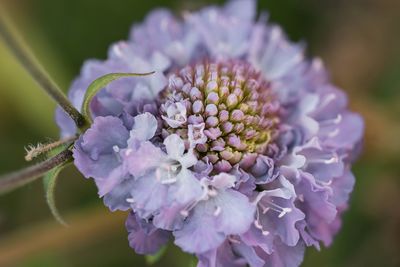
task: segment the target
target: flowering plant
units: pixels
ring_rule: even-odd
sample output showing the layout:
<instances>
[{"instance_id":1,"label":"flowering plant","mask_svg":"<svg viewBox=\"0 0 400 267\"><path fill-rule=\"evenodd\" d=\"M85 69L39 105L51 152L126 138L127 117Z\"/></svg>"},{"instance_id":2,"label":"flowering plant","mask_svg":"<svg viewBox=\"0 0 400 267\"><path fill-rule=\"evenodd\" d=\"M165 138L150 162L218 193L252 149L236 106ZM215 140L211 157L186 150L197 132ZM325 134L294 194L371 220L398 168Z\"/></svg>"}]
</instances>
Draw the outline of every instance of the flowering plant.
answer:
<instances>
[{"instance_id":1,"label":"flowering plant","mask_svg":"<svg viewBox=\"0 0 400 267\"><path fill-rule=\"evenodd\" d=\"M69 92L69 99L77 113L75 117L63 106L57 110L56 119L65 140L73 140L64 144L69 158L72 150L74 164L85 177L94 179L100 196L111 211L119 210L130 211L126 224L130 246L139 254L156 254L171 238L182 250L196 255L199 260L198 266L298 266L302 262L305 246L320 248L320 242L328 246L340 226L341 215L345 209L354 184L351 166L359 154L363 132L363 121L360 116L347 110L347 96L339 89L332 85L320 59L309 60L305 58L303 45L291 43L279 27L268 23L266 14L256 18L256 2L252 0L232 0L222 7L207 7L197 12L185 13L181 19L176 18L167 10L154 10L142 24L133 26L129 40L118 42L110 47L108 59L104 61L90 60L84 64L80 75L73 83ZM54 170L51 177L56 177Z\"/></svg>"}]
</instances>

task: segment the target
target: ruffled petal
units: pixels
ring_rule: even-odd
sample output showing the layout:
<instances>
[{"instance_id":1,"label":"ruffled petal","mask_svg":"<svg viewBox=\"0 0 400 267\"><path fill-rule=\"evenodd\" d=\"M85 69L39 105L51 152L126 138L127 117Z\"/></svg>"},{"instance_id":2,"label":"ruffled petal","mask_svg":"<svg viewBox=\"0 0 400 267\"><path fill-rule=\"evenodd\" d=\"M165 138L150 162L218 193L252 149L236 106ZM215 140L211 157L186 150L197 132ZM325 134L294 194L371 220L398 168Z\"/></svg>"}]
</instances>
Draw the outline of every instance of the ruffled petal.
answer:
<instances>
[{"instance_id":1,"label":"ruffled petal","mask_svg":"<svg viewBox=\"0 0 400 267\"><path fill-rule=\"evenodd\" d=\"M213 214L209 214L208 206L204 204L198 204L191 215L187 219L184 226L179 230L173 232L175 239L175 244L182 248L183 250L187 252L200 254L216 248L221 245L226 237L224 233L220 232L216 229L216 220Z\"/></svg>"},{"instance_id":2,"label":"ruffled petal","mask_svg":"<svg viewBox=\"0 0 400 267\"><path fill-rule=\"evenodd\" d=\"M85 177L93 177L98 185L101 195L111 190L112 187L116 184L123 174L122 172L118 173L118 168L121 164L121 160L119 150L126 147L129 134L127 130L120 119L113 117L97 117L94 121L92 127L85 132L76 143L73 151L74 161L76 166Z\"/></svg>"},{"instance_id":3,"label":"ruffled petal","mask_svg":"<svg viewBox=\"0 0 400 267\"><path fill-rule=\"evenodd\" d=\"M255 183L258 184L265 184L270 182L276 179L278 175L275 169L274 164L275 166L274 161L273 159L263 155L259 155L256 160L256 163L251 167L250 172L255 178Z\"/></svg>"},{"instance_id":4,"label":"ruffled petal","mask_svg":"<svg viewBox=\"0 0 400 267\"><path fill-rule=\"evenodd\" d=\"M126 227L129 233L128 238L130 246L134 249L136 253L141 254L155 254L161 247L167 243L170 237L169 232L157 229L153 226L145 221L137 217L134 213L130 213L127 219L126 223Z\"/></svg>"},{"instance_id":5,"label":"ruffled petal","mask_svg":"<svg viewBox=\"0 0 400 267\"><path fill-rule=\"evenodd\" d=\"M265 265L265 261L258 255L253 247L249 246L248 246L242 242L238 242L240 243L234 243L233 245L235 252L242 256L247 262L251 267L262 267Z\"/></svg>"},{"instance_id":6,"label":"ruffled petal","mask_svg":"<svg viewBox=\"0 0 400 267\"><path fill-rule=\"evenodd\" d=\"M331 185L330 185L333 191L332 196L331 194L330 200L335 206L339 207L344 205L348 202L350 194L353 190L353 188L355 184L355 178L351 171L347 168L346 170L342 176L334 178Z\"/></svg>"},{"instance_id":7,"label":"ruffled petal","mask_svg":"<svg viewBox=\"0 0 400 267\"><path fill-rule=\"evenodd\" d=\"M126 211L130 209L130 204L127 200L131 198L131 192L130 188L131 188L134 182L134 178L126 178L118 183L111 191L105 194L103 200L105 205L112 211L118 211L116 210Z\"/></svg>"},{"instance_id":8,"label":"ruffled petal","mask_svg":"<svg viewBox=\"0 0 400 267\"><path fill-rule=\"evenodd\" d=\"M271 238L262 238L270 243L275 236L279 236L282 242L292 247L298 243L300 236L299 232L296 226L298 222L302 221L305 217L304 213L294 205L296 193L292 184L282 176L281 176L270 185L271 189L259 193L256 198L257 208L257 217L254 225L258 230L259 234L267 237L271 234ZM270 246L267 246L265 251L270 253ZM264 247L261 243L259 247Z\"/></svg>"},{"instance_id":9,"label":"ruffled petal","mask_svg":"<svg viewBox=\"0 0 400 267\"><path fill-rule=\"evenodd\" d=\"M199 38L197 32L193 31L189 25L179 22L170 11L163 9L159 9L152 12L146 17L145 22L141 25L136 25L132 28L131 37L132 40L151 51L160 51L168 58L171 64L182 66L188 63L196 54L196 48L199 42Z\"/></svg>"},{"instance_id":10,"label":"ruffled petal","mask_svg":"<svg viewBox=\"0 0 400 267\"><path fill-rule=\"evenodd\" d=\"M249 39L252 27L252 21L255 15L256 8L254 0L233 0L224 8L210 7L204 9L197 13L191 14L187 16L187 20L200 35L208 51L213 57L220 58L238 58L242 56L246 53L249 46Z\"/></svg>"},{"instance_id":11,"label":"ruffled petal","mask_svg":"<svg viewBox=\"0 0 400 267\"><path fill-rule=\"evenodd\" d=\"M255 226L255 223L253 223L250 228L247 232L241 235L241 238L244 243L249 246L255 247L259 247L264 251L270 255L273 251L273 244L275 237L274 235L269 232L265 230L265 231Z\"/></svg>"},{"instance_id":12,"label":"ruffled petal","mask_svg":"<svg viewBox=\"0 0 400 267\"><path fill-rule=\"evenodd\" d=\"M280 198L273 198L269 201L267 197L262 198L258 204L268 209L267 211L263 210L264 214L260 215L259 220L262 227L263 231L267 231L274 235L278 235L284 243L290 246L296 245L300 237L298 229L296 227L296 223L304 219L305 217L304 213L300 210L294 206L293 201L291 200Z\"/></svg>"},{"instance_id":13,"label":"ruffled petal","mask_svg":"<svg viewBox=\"0 0 400 267\"><path fill-rule=\"evenodd\" d=\"M128 144L132 142L133 140L144 141L150 140L155 134L157 129L158 125L156 118L151 114L147 112L134 117L134 122L132 130L130 132L130 139L128 142Z\"/></svg>"},{"instance_id":14,"label":"ruffled petal","mask_svg":"<svg viewBox=\"0 0 400 267\"><path fill-rule=\"evenodd\" d=\"M168 66L160 53L152 53L151 55L147 55L143 47L138 46L137 44L121 41L111 46L109 50L109 61L113 61L118 62L122 67L121 71L114 68L108 68L109 72L140 73L156 72L154 74L146 76L127 77L121 78L107 85L106 90L109 94L123 103L124 107L132 105L134 102L144 100L153 100L162 89L166 86L168 81L164 74L164 72Z\"/></svg>"},{"instance_id":15,"label":"ruffled petal","mask_svg":"<svg viewBox=\"0 0 400 267\"><path fill-rule=\"evenodd\" d=\"M225 192L219 194L214 200L215 209L221 208L221 213L217 216L217 222L216 226L218 230L223 232L227 235L234 234L241 234L247 231L254 220L255 205L251 204L246 196L238 192L228 188Z\"/></svg>"},{"instance_id":16,"label":"ruffled petal","mask_svg":"<svg viewBox=\"0 0 400 267\"><path fill-rule=\"evenodd\" d=\"M319 88L320 92L320 100L314 112L312 112L312 117L318 121L322 121L330 119L334 119L337 115L343 112L347 106L348 102L347 96L344 92L330 84L325 84Z\"/></svg>"},{"instance_id":17,"label":"ruffled petal","mask_svg":"<svg viewBox=\"0 0 400 267\"><path fill-rule=\"evenodd\" d=\"M186 206L175 202L169 205L164 207L155 214L153 220L153 224L158 228L166 230L173 231L181 229L183 225L185 217L181 212L186 208Z\"/></svg>"},{"instance_id":18,"label":"ruffled petal","mask_svg":"<svg viewBox=\"0 0 400 267\"><path fill-rule=\"evenodd\" d=\"M232 246L229 241L225 241L220 247L198 255L199 261L197 267L220 267L224 266L235 267L245 267L247 264L244 258L239 257L233 250Z\"/></svg>"},{"instance_id":19,"label":"ruffled petal","mask_svg":"<svg viewBox=\"0 0 400 267\"><path fill-rule=\"evenodd\" d=\"M166 205L166 201L168 196L168 186L161 183L157 177L156 172L152 171L147 173L143 176L136 180L132 187L130 192L132 197L132 208L143 218L147 218L156 213L163 207Z\"/></svg>"},{"instance_id":20,"label":"ruffled petal","mask_svg":"<svg viewBox=\"0 0 400 267\"><path fill-rule=\"evenodd\" d=\"M364 122L362 118L357 114L349 112L345 112L340 115L339 119L335 120L332 124L328 124L323 127L320 132L319 135L325 146L351 151L359 142L361 142L364 130Z\"/></svg>"},{"instance_id":21,"label":"ruffled petal","mask_svg":"<svg viewBox=\"0 0 400 267\"><path fill-rule=\"evenodd\" d=\"M176 179L177 181L173 184L171 184L169 191L169 202L176 202L182 205L189 204L199 200L203 193L202 187L199 181L195 177L192 172L186 169L182 169L180 173L177 175Z\"/></svg>"},{"instance_id":22,"label":"ruffled petal","mask_svg":"<svg viewBox=\"0 0 400 267\"><path fill-rule=\"evenodd\" d=\"M335 218L337 214L337 208L329 200L332 190L327 187L317 185L312 176L306 173L302 173L300 182L296 188L296 192L300 195L297 205L306 215L307 229L313 238L329 243L333 233L325 231L325 229Z\"/></svg>"},{"instance_id":23,"label":"ruffled petal","mask_svg":"<svg viewBox=\"0 0 400 267\"><path fill-rule=\"evenodd\" d=\"M304 244L301 242L295 246L288 246L277 240L274 245L275 251L270 255L265 255L265 261L266 263L264 267L295 267L300 266L303 260L305 248Z\"/></svg>"},{"instance_id":24,"label":"ruffled petal","mask_svg":"<svg viewBox=\"0 0 400 267\"><path fill-rule=\"evenodd\" d=\"M159 148L155 146L150 142L142 142L135 150L131 148L126 149L123 154L124 160L124 165L130 174L138 178L148 173L152 171L163 165L161 164L166 160L166 156L164 152Z\"/></svg>"}]
</instances>

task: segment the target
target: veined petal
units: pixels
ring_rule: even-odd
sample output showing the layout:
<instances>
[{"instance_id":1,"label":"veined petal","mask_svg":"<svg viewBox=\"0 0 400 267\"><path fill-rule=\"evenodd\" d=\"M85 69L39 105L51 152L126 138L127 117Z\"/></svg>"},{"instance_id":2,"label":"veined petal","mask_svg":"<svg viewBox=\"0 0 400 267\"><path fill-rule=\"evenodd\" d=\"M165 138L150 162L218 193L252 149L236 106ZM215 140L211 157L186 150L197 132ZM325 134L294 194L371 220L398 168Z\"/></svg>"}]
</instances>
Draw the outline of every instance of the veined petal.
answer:
<instances>
[{"instance_id":1,"label":"veined petal","mask_svg":"<svg viewBox=\"0 0 400 267\"><path fill-rule=\"evenodd\" d=\"M157 229L152 225L137 217L134 213L130 213L127 219L126 223L126 227L129 233L128 238L130 246L134 249L136 253L141 254L155 254L162 246L166 244L170 236L169 232Z\"/></svg>"},{"instance_id":2,"label":"veined petal","mask_svg":"<svg viewBox=\"0 0 400 267\"><path fill-rule=\"evenodd\" d=\"M299 242L296 246L288 246L277 240L275 243L275 248L274 252L270 255L265 255L264 259L266 263L265 267L285 267L299 266L303 260L305 247L303 243Z\"/></svg>"},{"instance_id":3,"label":"veined petal","mask_svg":"<svg viewBox=\"0 0 400 267\"><path fill-rule=\"evenodd\" d=\"M201 201L197 204L188 218L182 229L174 232L176 239L175 243L180 246L183 250L194 253L203 253L209 250L216 249L224 240L228 235L232 235L245 233L249 228L254 219L255 205L251 204L246 196L232 189L216 189L210 189L214 192L209 192L209 199ZM213 178L221 179L221 176Z\"/></svg>"},{"instance_id":4,"label":"veined petal","mask_svg":"<svg viewBox=\"0 0 400 267\"><path fill-rule=\"evenodd\" d=\"M175 244L182 248L183 250L191 253L195 253L199 254L204 253L210 250L215 249L222 244L226 237L224 233L220 232L216 229L216 220L214 216L209 214L208 207L203 203L199 203L196 207L190 217L188 217L186 222L182 229L173 232L175 239Z\"/></svg>"},{"instance_id":5,"label":"veined petal","mask_svg":"<svg viewBox=\"0 0 400 267\"><path fill-rule=\"evenodd\" d=\"M139 214L143 218L147 218L153 214L157 213L160 209L166 205L166 200L168 196L168 186L161 183L159 179L157 179L156 170L147 173L136 180L132 187L130 192L132 197L132 205L133 210Z\"/></svg>"},{"instance_id":6,"label":"veined petal","mask_svg":"<svg viewBox=\"0 0 400 267\"><path fill-rule=\"evenodd\" d=\"M122 164L119 152L122 149L126 147L129 134L127 130L120 119L113 117L97 117L94 122L91 128L84 133L76 143L73 152L76 167L88 178L92 176L95 180L99 187L100 195L103 195L112 189L113 186L118 183L120 178L125 174L118 168Z\"/></svg>"},{"instance_id":7,"label":"veined petal","mask_svg":"<svg viewBox=\"0 0 400 267\"><path fill-rule=\"evenodd\" d=\"M137 150L134 150L129 148L123 152L124 160L124 164L131 175L138 178L144 175L149 172L153 171L161 166L166 159L165 153L159 148L155 146L150 142L146 141L147 142L142 142Z\"/></svg>"},{"instance_id":8,"label":"veined petal","mask_svg":"<svg viewBox=\"0 0 400 267\"><path fill-rule=\"evenodd\" d=\"M104 195L104 204L112 211L120 210L122 211L126 211L130 209L130 205L131 205L128 201L131 197L131 188L134 182L135 182L133 178L129 177L124 179L117 184L112 190Z\"/></svg>"},{"instance_id":9,"label":"veined petal","mask_svg":"<svg viewBox=\"0 0 400 267\"><path fill-rule=\"evenodd\" d=\"M195 177L191 171L184 169L177 175L176 179L177 181L173 184L171 184L169 191L169 200L172 202L176 202L182 205L187 205L191 203L199 200L203 193L203 191L200 182Z\"/></svg>"},{"instance_id":10,"label":"veined petal","mask_svg":"<svg viewBox=\"0 0 400 267\"><path fill-rule=\"evenodd\" d=\"M134 117L134 124L132 129L130 132L130 139L135 139L141 141L145 141L149 140L154 136L157 129L157 125L158 125L157 121L153 115L147 112ZM127 141L130 142L131 140Z\"/></svg>"}]
</instances>

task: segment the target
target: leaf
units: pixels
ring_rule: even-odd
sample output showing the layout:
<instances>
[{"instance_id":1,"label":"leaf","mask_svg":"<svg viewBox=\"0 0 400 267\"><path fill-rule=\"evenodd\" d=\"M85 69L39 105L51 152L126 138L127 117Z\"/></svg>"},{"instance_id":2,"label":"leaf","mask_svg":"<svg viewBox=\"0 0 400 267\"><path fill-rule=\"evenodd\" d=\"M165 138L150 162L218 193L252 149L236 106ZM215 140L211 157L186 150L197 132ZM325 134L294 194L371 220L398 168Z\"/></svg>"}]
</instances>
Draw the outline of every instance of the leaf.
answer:
<instances>
[{"instance_id":1,"label":"leaf","mask_svg":"<svg viewBox=\"0 0 400 267\"><path fill-rule=\"evenodd\" d=\"M198 265L198 261L197 258L193 257L190 261L189 263L189 267L196 267Z\"/></svg>"},{"instance_id":2,"label":"leaf","mask_svg":"<svg viewBox=\"0 0 400 267\"><path fill-rule=\"evenodd\" d=\"M44 176L43 180L45 192L46 200L52 214L57 221L64 226L68 226L68 225L61 216L56 207L55 198L55 190L58 176L63 168L69 164L70 162L65 163L65 164L58 166L51 170Z\"/></svg>"},{"instance_id":3,"label":"leaf","mask_svg":"<svg viewBox=\"0 0 400 267\"><path fill-rule=\"evenodd\" d=\"M89 105L94 96L102 89L110 83L115 80L124 77L130 77L145 76L150 75L155 73L154 70L153 72L143 73L113 73L107 74L98 78L91 83L87 89L86 94L85 94L82 106L82 113L86 118L89 122L92 122L91 118L90 109Z\"/></svg>"},{"instance_id":4,"label":"leaf","mask_svg":"<svg viewBox=\"0 0 400 267\"><path fill-rule=\"evenodd\" d=\"M145 258L148 265L154 265L156 263L164 256L167 249L167 246L163 246L156 254L152 255L146 255Z\"/></svg>"}]
</instances>

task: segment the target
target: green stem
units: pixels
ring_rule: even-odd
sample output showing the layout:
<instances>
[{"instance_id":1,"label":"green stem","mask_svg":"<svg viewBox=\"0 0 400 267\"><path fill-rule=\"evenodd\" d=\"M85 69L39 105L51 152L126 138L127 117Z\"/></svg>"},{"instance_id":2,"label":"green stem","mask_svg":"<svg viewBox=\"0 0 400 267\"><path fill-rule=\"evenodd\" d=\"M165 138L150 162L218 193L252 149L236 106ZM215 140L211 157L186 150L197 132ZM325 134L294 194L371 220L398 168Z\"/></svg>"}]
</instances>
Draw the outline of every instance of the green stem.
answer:
<instances>
[{"instance_id":1,"label":"green stem","mask_svg":"<svg viewBox=\"0 0 400 267\"><path fill-rule=\"evenodd\" d=\"M0 14L0 35L11 51L25 69L34 79L61 107L74 121L76 125L79 129L86 129L88 123L84 117L71 103L59 87L50 77L44 69L35 58L23 44L23 42L14 35L8 26L4 18L4 14Z\"/></svg>"},{"instance_id":2,"label":"green stem","mask_svg":"<svg viewBox=\"0 0 400 267\"><path fill-rule=\"evenodd\" d=\"M68 149L61 152L55 156L49 159L31 167L8 174L4 175L0 177L0 194L5 193L22 186L37 179L41 177L49 171L56 167L65 163L72 159L72 152Z\"/></svg>"}]
</instances>

